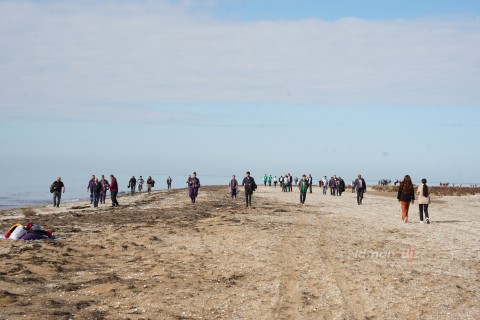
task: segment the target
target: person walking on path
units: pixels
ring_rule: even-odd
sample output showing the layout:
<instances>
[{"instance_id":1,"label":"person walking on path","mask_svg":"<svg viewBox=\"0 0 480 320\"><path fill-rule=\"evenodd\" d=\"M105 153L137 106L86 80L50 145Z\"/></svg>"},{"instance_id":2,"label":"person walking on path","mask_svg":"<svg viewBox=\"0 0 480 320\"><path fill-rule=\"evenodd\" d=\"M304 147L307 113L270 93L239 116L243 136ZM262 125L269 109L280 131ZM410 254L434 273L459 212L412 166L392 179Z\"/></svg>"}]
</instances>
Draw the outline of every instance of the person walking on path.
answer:
<instances>
[{"instance_id":1,"label":"person walking on path","mask_svg":"<svg viewBox=\"0 0 480 320\"><path fill-rule=\"evenodd\" d=\"M402 215L402 220L404 223L408 223L408 214L410 203L413 204L415 199L414 188L411 179L409 175L406 175L403 180L400 184L397 195L397 198L400 203L401 207Z\"/></svg>"},{"instance_id":2,"label":"person walking on path","mask_svg":"<svg viewBox=\"0 0 480 320\"><path fill-rule=\"evenodd\" d=\"M330 192L332 196L335 196L336 194L336 175L332 176L329 182Z\"/></svg>"},{"instance_id":3,"label":"person walking on path","mask_svg":"<svg viewBox=\"0 0 480 320\"><path fill-rule=\"evenodd\" d=\"M106 194L109 189L110 186L108 181L105 179L104 175L101 175L101 179L100 182L102 185L102 190L100 194L100 204L105 204L106 198Z\"/></svg>"},{"instance_id":4,"label":"person walking on path","mask_svg":"<svg viewBox=\"0 0 480 320\"><path fill-rule=\"evenodd\" d=\"M129 180L128 188L132 189L131 190L131 191L132 196L135 192L135 189L137 180L136 180L135 176L131 176L133 177Z\"/></svg>"},{"instance_id":5,"label":"person walking on path","mask_svg":"<svg viewBox=\"0 0 480 320\"><path fill-rule=\"evenodd\" d=\"M345 190L345 184L344 180L340 177L339 176L338 185L338 194L340 197Z\"/></svg>"},{"instance_id":6,"label":"person walking on path","mask_svg":"<svg viewBox=\"0 0 480 320\"><path fill-rule=\"evenodd\" d=\"M327 176L324 176L323 180L322 178L323 186L323 195L326 195L327 193L328 186L329 180L328 182Z\"/></svg>"},{"instance_id":7,"label":"person walking on path","mask_svg":"<svg viewBox=\"0 0 480 320\"><path fill-rule=\"evenodd\" d=\"M293 177L289 172L288 177L288 192L292 192L293 190Z\"/></svg>"},{"instance_id":8,"label":"person walking on path","mask_svg":"<svg viewBox=\"0 0 480 320\"><path fill-rule=\"evenodd\" d=\"M93 200L93 204L94 208L97 207L100 199L100 195L102 191L103 187L103 186L98 179L99 178L95 178L94 182L92 184Z\"/></svg>"},{"instance_id":9,"label":"person walking on path","mask_svg":"<svg viewBox=\"0 0 480 320\"><path fill-rule=\"evenodd\" d=\"M191 198L191 202L192 204L196 203L196 198L198 195L198 190L200 187L200 180L197 178L196 173L195 171L193 174L193 175L188 178L187 182L189 190L189 197Z\"/></svg>"},{"instance_id":10,"label":"person walking on path","mask_svg":"<svg viewBox=\"0 0 480 320\"><path fill-rule=\"evenodd\" d=\"M145 181L144 180L141 175L137 181L139 194L140 193L141 193L143 189L143 185Z\"/></svg>"},{"instance_id":11,"label":"person walking on path","mask_svg":"<svg viewBox=\"0 0 480 320\"><path fill-rule=\"evenodd\" d=\"M427 183L427 181L424 177L421 181L422 185L418 187L417 193L418 197L419 211L420 219L420 223L423 223L423 213L425 213L425 219L427 224L429 224L429 218L428 207L431 201L430 198L430 192L429 188L426 183Z\"/></svg>"},{"instance_id":12,"label":"person walking on path","mask_svg":"<svg viewBox=\"0 0 480 320\"><path fill-rule=\"evenodd\" d=\"M236 179L235 175L233 175L232 178L229 183L229 188L231 196L232 199L236 198L237 194L238 182Z\"/></svg>"},{"instance_id":13,"label":"person walking on path","mask_svg":"<svg viewBox=\"0 0 480 320\"><path fill-rule=\"evenodd\" d=\"M250 172L248 171L247 170L245 178L243 179L242 186L244 186L244 190L246 202L246 206L247 208L250 204L250 208L252 205L252 195L255 190L256 190L257 186L253 177L250 176Z\"/></svg>"},{"instance_id":14,"label":"person walking on path","mask_svg":"<svg viewBox=\"0 0 480 320\"><path fill-rule=\"evenodd\" d=\"M61 180L61 177L58 177L56 181L53 182L50 188L51 193L53 193L53 206L55 207L59 207L61 198L61 194L65 192L65 188L64 184Z\"/></svg>"},{"instance_id":15,"label":"person walking on path","mask_svg":"<svg viewBox=\"0 0 480 320\"><path fill-rule=\"evenodd\" d=\"M276 188L278 181L276 176L275 176L273 181L274 183L274 187Z\"/></svg>"},{"instance_id":16,"label":"person walking on path","mask_svg":"<svg viewBox=\"0 0 480 320\"><path fill-rule=\"evenodd\" d=\"M167 185L167 190L170 190L171 188L172 180L173 179L169 176L166 181Z\"/></svg>"},{"instance_id":17,"label":"person walking on path","mask_svg":"<svg viewBox=\"0 0 480 320\"><path fill-rule=\"evenodd\" d=\"M93 193L92 186L95 180L95 175L92 175L90 180L89 180L87 188L87 192L90 192L90 204L93 204Z\"/></svg>"},{"instance_id":18,"label":"person walking on path","mask_svg":"<svg viewBox=\"0 0 480 320\"><path fill-rule=\"evenodd\" d=\"M268 179L268 175L266 173L264 176L264 186L266 187Z\"/></svg>"},{"instance_id":19,"label":"person walking on path","mask_svg":"<svg viewBox=\"0 0 480 320\"><path fill-rule=\"evenodd\" d=\"M303 205L305 203L307 191L309 188L309 178L308 180L305 174L304 174L298 185L300 192L300 203Z\"/></svg>"},{"instance_id":20,"label":"person walking on path","mask_svg":"<svg viewBox=\"0 0 480 320\"><path fill-rule=\"evenodd\" d=\"M309 193L312 193L313 179L312 175L310 174L309 173L308 179L309 189Z\"/></svg>"},{"instance_id":21,"label":"person walking on path","mask_svg":"<svg viewBox=\"0 0 480 320\"><path fill-rule=\"evenodd\" d=\"M112 173L110 176L110 191L111 195L112 207L119 206L119 204L117 200L118 189L118 185L117 180Z\"/></svg>"},{"instance_id":22,"label":"person walking on path","mask_svg":"<svg viewBox=\"0 0 480 320\"><path fill-rule=\"evenodd\" d=\"M366 191L366 185L365 181L362 177L359 173L357 178L354 182L355 189L357 194L357 204L360 205L362 204L363 196Z\"/></svg>"},{"instance_id":23,"label":"person walking on path","mask_svg":"<svg viewBox=\"0 0 480 320\"><path fill-rule=\"evenodd\" d=\"M272 184L272 175L269 175L268 180L268 184L270 188Z\"/></svg>"},{"instance_id":24,"label":"person walking on path","mask_svg":"<svg viewBox=\"0 0 480 320\"><path fill-rule=\"evenodd\" d=\"M150 175L147 179L146 184L147 182L147 193L150 194L151 192L151 190L154 186L155 182Z\"/></svg>"}]
</instances>

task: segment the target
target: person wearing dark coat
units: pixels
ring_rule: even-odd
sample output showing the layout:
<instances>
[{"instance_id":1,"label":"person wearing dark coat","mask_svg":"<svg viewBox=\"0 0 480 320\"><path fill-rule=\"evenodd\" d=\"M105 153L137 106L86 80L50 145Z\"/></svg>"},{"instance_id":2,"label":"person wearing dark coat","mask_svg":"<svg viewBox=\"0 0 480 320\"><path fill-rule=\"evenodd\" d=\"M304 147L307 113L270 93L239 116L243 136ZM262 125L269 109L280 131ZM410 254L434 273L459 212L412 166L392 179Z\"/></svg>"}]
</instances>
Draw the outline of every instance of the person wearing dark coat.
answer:
<instances>
[{"instance_id":1,"label":"person wearing dark coat","mask_svg":"<svg viewBox=\"0 0 480 320\"><path fill-rule=\"evenodd\" d=\"M246 202L247 209L249 205L252 206L252 195L256 188L257 187L254 178L250 176L250 172L248 171L247 170L245 178L243 179L242 186L244 186L244 190Z\"/></svg>"},{"instance_id":2,"label":"person wearing dark coat","mask_svg":"<svg viewBox=\"0 0 480 320\"><path fill-rule=\"evenodd\" d=\"M355 180L354 185L356 190L357 196L357 204L360 205L362 204L363 196L366 191L366 185L365 181L362 177L361 174L358 174L358 178Z\"/></svg>"},{"instance_id":3,"label":"person wearing dark coat","mask_svg":"<svg viewBox=\"0 0 480 320\"><path fill-rule=\"evenodd\" d=\"M103 186L96 177L91 186L91 190L93 195L93 205L94 207L98 207L99 199L100 201L100 195L103 190Z\"/></svg>"},{"instance_id":4,"label":"person wearing dark coat","mask_svg":"<svg viewBox=\"0 0 480 320\"><path fill-rule=\"evenodd\" d=\"M196 198L198 195L198 190L200 187L200 180L197 178L196 173L195 171L193 174L193 175L188 178L187 182L189 190L189 196L191 199L192 204L195 203L196 203Z\"/></svg>"},{"instance_id":5,"label":"person wearing dark coat","mask_svg":"<svg viewBox=\"0 0 480 320\"><path fill-rule=\"evenodd\" d=\"M408 213L410 204L414 204L415 196L413 184L409 175L406 175L403 180L400 184L397 195L397 198L400 203L401 207L402 215L402 220L404 223L408 223Z\"/></svg>"}]
</instances>

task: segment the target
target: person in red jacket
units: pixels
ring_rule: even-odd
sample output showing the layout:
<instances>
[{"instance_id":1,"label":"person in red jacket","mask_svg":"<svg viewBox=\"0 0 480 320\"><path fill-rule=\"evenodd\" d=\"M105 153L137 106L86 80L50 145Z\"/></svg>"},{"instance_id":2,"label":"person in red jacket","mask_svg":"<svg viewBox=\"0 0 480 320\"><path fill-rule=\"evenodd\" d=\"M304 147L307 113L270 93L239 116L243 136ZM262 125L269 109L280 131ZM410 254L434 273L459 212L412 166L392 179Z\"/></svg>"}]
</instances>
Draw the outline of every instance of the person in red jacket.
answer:
<instances>
[{"instance_id":1,"label":"person in red jacket","mask_svg":"<svg viewBox=\"0 0 480 320\"><path fill-rule=\"evenodd\" d=\"M110 185L111 198L112 202L112 207L119 206L119 204L117 200L118 188L118 184L116 179L112 173L110 176L111 180Z\"/></svg>"}]
</instances>

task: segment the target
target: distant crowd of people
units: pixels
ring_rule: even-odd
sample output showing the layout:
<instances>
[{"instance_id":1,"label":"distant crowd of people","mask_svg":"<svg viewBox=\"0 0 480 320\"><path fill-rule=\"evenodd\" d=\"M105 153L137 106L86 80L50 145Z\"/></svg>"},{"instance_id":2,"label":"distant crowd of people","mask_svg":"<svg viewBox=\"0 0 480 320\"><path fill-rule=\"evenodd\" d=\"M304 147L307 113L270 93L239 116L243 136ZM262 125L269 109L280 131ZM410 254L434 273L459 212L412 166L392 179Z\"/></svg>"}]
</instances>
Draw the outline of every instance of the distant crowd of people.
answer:
<instances>
[{"instance_id":1,"label":"distant crowd of people","mask_svg":"<svg viewBox=\"0 0 480 320\"><path fill-rule=\"evenodd\" d=\"M385 186L387 186L391 184L392 182L392 180L386 179L382 179L378 181L378 185Z\"/></svg>"}]
</instances>

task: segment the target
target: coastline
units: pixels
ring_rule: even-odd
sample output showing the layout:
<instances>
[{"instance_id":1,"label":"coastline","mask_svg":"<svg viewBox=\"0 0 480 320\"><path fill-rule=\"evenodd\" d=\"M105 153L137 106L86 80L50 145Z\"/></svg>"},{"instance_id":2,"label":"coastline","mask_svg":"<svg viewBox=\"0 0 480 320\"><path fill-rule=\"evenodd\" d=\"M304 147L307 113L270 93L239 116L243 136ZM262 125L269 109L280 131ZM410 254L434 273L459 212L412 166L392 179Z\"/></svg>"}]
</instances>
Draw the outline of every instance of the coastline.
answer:
<instances>
[{"instance_id":1,"label":"coastline","mask_svg":"<svg viewBox=\"0 0 480 320\"><path fill-rule=\"evenodd\" d=\"M54 228L62 241L0 241L0 248L2 277L0 283L4 289L0 294L1 316L10 319L23 319L25 314L38 314L50 319L70 317L106 319L156 319L344 319L372 318L475 319L480 318L479 262L480 242L478 209L480 195L434 197L430 210L431 225L419 224L416 205L411 208L411 223L402 224L398 203L390 194L368 189L362 206L356 204L354 194L347 191L340 197L323 196L317 187L308 195L305 206L298 205L298 191L287 193L260 185L253 197L253 209L245 209L242 190L237 200L230 200L226 186L201 187L197 204L191 205L185 189L155 191L151 195L121 196L119 208L106 207L75 209L66 204L57 211L36 212L47 207L34 207L27 218L47 228ZM2 228L23 220L0 220ZM89 205L89 200L74 206Z\"/></svg>"}]
</instances>

